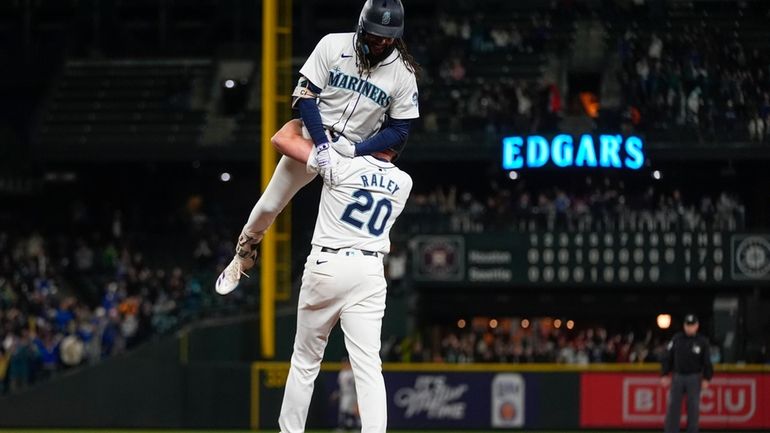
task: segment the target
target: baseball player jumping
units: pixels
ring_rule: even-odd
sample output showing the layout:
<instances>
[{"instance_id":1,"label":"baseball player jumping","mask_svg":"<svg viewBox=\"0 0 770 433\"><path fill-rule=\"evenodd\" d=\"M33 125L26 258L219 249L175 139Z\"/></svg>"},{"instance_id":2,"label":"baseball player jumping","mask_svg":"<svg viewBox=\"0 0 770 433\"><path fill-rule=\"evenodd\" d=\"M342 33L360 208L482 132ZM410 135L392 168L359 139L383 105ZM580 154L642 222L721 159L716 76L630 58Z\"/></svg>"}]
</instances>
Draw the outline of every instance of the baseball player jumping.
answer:
<instances>
[{"instance_id":1,"label":"baseball player jumping","mask_svg":"<svg viewBox=\"0 0 770 433\"><path fill-rule=\"evenodd\" d=\"M363 433L385 433L387 420L387 402L380 357L381 326L385 308L386 292L383 258L390 248L389 233L396 219L402 212L412 187L412 178L389 162L398 154L395 148L356 158L341 158L336 164L324 166L319 163L320 151L301 135L300 121L291 121L272 138L276 148L286 156L307 161L307 168L322 175L324 182L310 253L306 261L298 303L296 337L279 420L282 433L303 433L316 378L331 329L340 322L353 371ZM336 181L331 183L327 170L336 170ZM330 150L331 158L340 158L336 151Z\"/></svg>"},{"instance_id":2,"label":"baseball player jumping","mask_svg":"<svg viewBox=\"0 0 770 433\"><path fill-rule=\"evenodd\" d=\"M326 177L325 181L334 182L336 177L331 148L349 158L403 146L408 136L411 120L419 118L417 80L420 67L409 53L402 38L404 30L404 9L400 0L367 0L361 12L357 32L329 34L322 38L300 71L301 76L293 93L293 107L299 109L305 137L310 137L317 150L317 161ZM242 274L254 266L257 255L256 247L266 231L296 192L311 181L317 174L307 172L304 165L284 156L279 162L270 182L252 211L239 237L234 258L217 279L216 289L219 294L227 294L236 288Z\"/></svg>"}]
</instances>

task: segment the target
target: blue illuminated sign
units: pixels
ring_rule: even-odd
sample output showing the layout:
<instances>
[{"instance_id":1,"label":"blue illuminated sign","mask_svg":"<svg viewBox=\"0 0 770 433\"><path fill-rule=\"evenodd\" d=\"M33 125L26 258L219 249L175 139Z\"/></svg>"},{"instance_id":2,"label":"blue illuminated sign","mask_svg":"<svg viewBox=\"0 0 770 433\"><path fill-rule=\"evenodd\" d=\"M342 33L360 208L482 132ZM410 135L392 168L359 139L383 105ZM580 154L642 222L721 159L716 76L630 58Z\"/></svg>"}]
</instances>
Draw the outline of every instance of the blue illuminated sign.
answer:
<instances>
[{"instance_id":1,"label":"blue illuminated sign","mask_svg":"<svg viewBox=\"0 0 770 433\"><path fill-rule=\"evenodd\" d=\"M550 163L557 167L590 167L623 168L635 170L641 168L645 160L642 139L636 136L628 136L604 134L596 136L586 134L576 137L565 134L560 134L553 137L550 141L544 137L539 135L523 136L512 136L503 138L503 169L510 170L543 167Z\"/></svg>"}]
</instances>

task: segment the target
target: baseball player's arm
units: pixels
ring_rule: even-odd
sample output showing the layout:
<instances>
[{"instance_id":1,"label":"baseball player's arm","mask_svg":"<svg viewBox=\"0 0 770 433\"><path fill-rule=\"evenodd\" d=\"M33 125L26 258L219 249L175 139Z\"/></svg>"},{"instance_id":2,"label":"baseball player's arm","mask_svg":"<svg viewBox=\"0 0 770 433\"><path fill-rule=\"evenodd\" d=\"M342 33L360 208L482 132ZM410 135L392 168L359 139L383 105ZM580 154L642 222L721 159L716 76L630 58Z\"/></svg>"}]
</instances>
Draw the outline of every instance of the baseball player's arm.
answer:
<instances>
[{"instance_id":1,"label":"baseball player's arm","mask_svg":"<svg viewBox=\"0 0 770 433\"><path fill-rule=\"evenodd\" d=\"M407 140L411 123L411 119L390 119L385 127L371 137L353 145L342 146L332 143L333 148L344 155L350 157L365 155L388 149L400 149Z\"/></svg>"},{"instance_id":2,"label":"baseball player's arm","mask_svg":"<svg viewBox=\"0 0 770 433\"><path fill-rule=\"evenodd\" d=\"M294 99L292 106L299 110L302 121L309 133L315 145L320 146L328 142L324 129L321 116L317 104L317 99L321 92L321 88L317 86L305 77L303 75L299 80L297 86L292 95Z\"/></svg>"},{"instance_id":3,"label":"baseball player's arm","mask_svg":"<svg viewBox=\"0 0 770 433\"><path fill-rule=\"evenodd\" d=\"M312 141L303 137L302 132L302 122L298 119L294 119L287 122L271 139L273 146L278 152L303 164L306 164L311 154L313 145Z\"/></svg>"},{"instance_id":4,"label":"baseball player's arm","mask_svg":"<svg viewBox=\"0 0 770 433\"><path fill-rule=\"evenodd\" d=\"M298 108L301 116L303 125L307 130L317 151L314 158L317 164L315 164L324 178L325 181L334 182L334 163L330 150L330 144L324 129L321 116L317 104L317 99L320 95L321 89L303 76L300 79L296 88L292 95L295 98L292 106Z\"/></svg>"}]
</instances>

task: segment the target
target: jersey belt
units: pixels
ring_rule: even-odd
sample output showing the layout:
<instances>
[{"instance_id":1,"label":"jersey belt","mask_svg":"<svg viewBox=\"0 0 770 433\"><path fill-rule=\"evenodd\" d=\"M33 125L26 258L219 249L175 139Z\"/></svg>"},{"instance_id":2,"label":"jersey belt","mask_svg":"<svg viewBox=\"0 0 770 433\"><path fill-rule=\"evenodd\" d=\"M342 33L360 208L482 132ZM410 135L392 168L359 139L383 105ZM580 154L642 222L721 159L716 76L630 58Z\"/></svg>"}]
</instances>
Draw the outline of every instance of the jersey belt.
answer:
<instances>
[{"instance_id":1,"label":"jersey belt","mask_svg":"<svg viewBox=\"0 0 770 433\"><path fill-rule=\"evenodd\" d=\"M327 247L321 247L321 252L332 253L332 254L336 254L343 248L337 249L335 249ZM368 256L378 257L378 252L374 251L360 250L363 255Z\"/></svg>"}]
</instances>

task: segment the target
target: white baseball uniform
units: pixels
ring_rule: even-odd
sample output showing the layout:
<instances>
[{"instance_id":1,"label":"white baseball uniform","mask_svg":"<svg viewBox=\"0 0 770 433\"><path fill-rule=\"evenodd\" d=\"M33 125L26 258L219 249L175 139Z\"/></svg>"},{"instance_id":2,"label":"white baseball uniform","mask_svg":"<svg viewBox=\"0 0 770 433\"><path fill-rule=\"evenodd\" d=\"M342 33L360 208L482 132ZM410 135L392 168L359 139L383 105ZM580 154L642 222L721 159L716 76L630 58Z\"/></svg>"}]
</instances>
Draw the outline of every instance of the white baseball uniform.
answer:
<instances>
[{"instance_id":1,"label":"white baseball uniform","mask_svg":"<svg viewBox=\"0 0 770 433\"><path fill-rule=\"evenodd\" d=\"M339 389L339 426L342 427L349 428L353 427L355 415L357 399L355 385L354 372L350 369L344 369L339 372L337 380Z\"/></svg>"},{"instance_id":2,"label":"white baseball uniform","mask_svg":"<svg viewBox=\"0 0 770 433\"><path fill-rule=\"evenodd\" d=\"M344 157L335 168L339 174L338 183L331 187L324 183L310 254L306 262L298 304L297 331L279 422L282 433L303 433L314 385L330 331L339 319L345 338L345 343L353 370L363 433L385 433L387 420L387 404L379 354L381 325L385 308L386 284L382 259L390 248L389 231L402 211L412 188L412 177L390 163L368 156L350 159ZM314 167L314 153L307 164Z\"/></svg>"},{"instance_id":3,"label":"white baseball uniform","mask_svg":"<svg viewBox=\"0 0 770 433\"><path fill-rule=\"evenodd\" d=\"M357 143L376 134L387 116L396 119L414 119L419 117L418 93L415 75L406 68L398 50L394 49L388 57L374 66L366 76L359 75L355 50L356 33L331 33L321 39L299 72L321 90L318 100L318 106L324 127L344 136L351 141ZM253 209L243 230L254 234L259 241L265 232L296 192L310 182L316 175L304 172L304 166L284 156L280 161L269 184Z\"/></svg>"},{"instance_id":4,"label":"white baseball uniform","mask_svg":"<svg viewBox=\"0 0 770 433\"><path fill-rule=\"evenodd\" d=\"M359 75L355 51L355 43L356 33L336 33L327 35L321 39L308 59L300 70L300 74L321 89L318 106L324 126L344 136L351 141L357 143L376 134L385 119L385 115L395 119L412 119L419 118L418 93L415 75L406 68L398 50L394 50L388 57L373 67L370 73L364 76Z\"/></svg>"}]
</instances>

